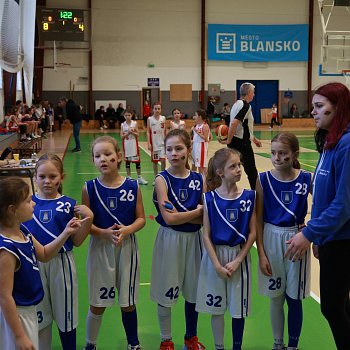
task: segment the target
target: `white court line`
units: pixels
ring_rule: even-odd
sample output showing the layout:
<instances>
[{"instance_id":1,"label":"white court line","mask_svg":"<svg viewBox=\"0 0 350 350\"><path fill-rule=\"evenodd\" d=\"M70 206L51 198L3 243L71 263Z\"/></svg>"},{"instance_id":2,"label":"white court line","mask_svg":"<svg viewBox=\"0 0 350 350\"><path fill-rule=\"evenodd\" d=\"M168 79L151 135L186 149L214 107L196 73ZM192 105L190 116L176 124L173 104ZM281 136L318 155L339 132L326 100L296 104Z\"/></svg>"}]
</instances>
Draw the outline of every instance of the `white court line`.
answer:
<instances>
[{"instance_id":1,"label":"white court line","mask_svg":"<svg viewBox=\"0 0 350 350\"><path fill-rule=\"evenodd\" d=\"M139 148L141 148L151 159L151 153L147 148L147 150L142 146L141 146L139 142ZM158 160L158 165L161 166L161 162L159 161ZM153 171L152 172L153 174Z\"/></svg>"},{"instance_id":2,"label":"white court line","mask_svg":"<svg viewBox=\"0 0 350 350\"><path fill-rule=\"evenodd\" d=\"M314 293L311 291L310 294L311 297L320 304L320 297L319 297Z\"/></svg>"}]
</instances>

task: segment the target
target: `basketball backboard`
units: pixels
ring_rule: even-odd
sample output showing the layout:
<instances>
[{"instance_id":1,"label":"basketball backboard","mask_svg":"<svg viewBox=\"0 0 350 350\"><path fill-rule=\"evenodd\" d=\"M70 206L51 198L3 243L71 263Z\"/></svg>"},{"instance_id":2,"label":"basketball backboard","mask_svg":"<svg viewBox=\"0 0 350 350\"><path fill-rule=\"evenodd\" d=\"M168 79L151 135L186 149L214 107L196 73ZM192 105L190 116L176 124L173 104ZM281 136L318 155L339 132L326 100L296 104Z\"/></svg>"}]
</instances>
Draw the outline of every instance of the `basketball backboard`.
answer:
<instances>
[{"instance_id":1,"label":"basketball backboard","mask_svg":"<svg viewBox=\"0 0 350 350\"><path fill-rule=\"evenodd\" d=\"M322 30L322 40L320 54L319 76L342 76L344 70L350 70L350 0L318 0L319 11Z\"/></svg>"}]
</instances>

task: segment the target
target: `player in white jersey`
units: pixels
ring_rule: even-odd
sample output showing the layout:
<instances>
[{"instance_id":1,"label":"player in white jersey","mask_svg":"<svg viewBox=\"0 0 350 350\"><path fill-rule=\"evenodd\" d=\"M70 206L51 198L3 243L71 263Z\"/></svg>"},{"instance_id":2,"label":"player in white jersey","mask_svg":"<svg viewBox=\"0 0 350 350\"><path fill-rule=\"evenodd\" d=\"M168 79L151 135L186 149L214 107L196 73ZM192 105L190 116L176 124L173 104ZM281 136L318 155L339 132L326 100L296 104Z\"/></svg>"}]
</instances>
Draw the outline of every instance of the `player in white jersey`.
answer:
<instances>
[{"instance_id":1,"label":"player in white jersey","mask_svg":"<svg viewBox=\"0 0 350 350\"><path fill-rule=\"evenodd\" d=\"M260 174L257 181L257 243L259 258L259 293L270 297L270 316L274 341L273 350L285 349L292 350L297 349L302 326L302 300L310 294L310 251L300 260L293 262L284 257L287 247L287 242L297 233L299 228L303 225L307 211L307 198L310 190L311 178L311 173L300 170L300 165L298 160L299 152L299 142L295 135L287 132L283 132L274 136L271 141L271 159L274 169ZM288 310L288 329L289 337L287 348L284 344L284 304L287 300Z\"/></svg>"},{"instance_id":2,"label":"player in white jersey","mask_svg":"<svg viewBox=\"0 0 350 350\"><path fill-rule=\"evenodd\" d=\"M203 179L201 174L189 170L188 159L191 149L191 142L188 133L183 130L176 129L169 132L165 140L165 146L167 158L170 164L169 168L158 175L155 181L154 201L158 214L155 220L160 224L153 252L151 287L151 299L158 304L158 318L160 326L161 339L160 350L174 350L174 344L172 340L171 323L171 309L177 302L181 293L185 300L186 333L184 339L184 350L202 350L206 348L198 341L197 332L197 324L198 314L195 309L197 282L202 252L202 236L201 232L202 216L202 209L201 200L203 189Z\"/></svg>"},{"instance_id":3,"label":"player in white jersey","mask_svg":"<svg viewBox=\"0 0 350 350\"><path fill-rule=\"evenodd\" d=\"M80 246L90 231L93 215L90 209L83 205L77 205L75 200L61 194L62 183L64 177L63 164L60 158L54 154L43 154L36 164L34 177L38 188L38 193L32 197L35 204L33 218L24 224L39 242L44 245L50 243L64 231L68 222L77 215L87 218L79 231L68 239L58 254L51 261L44 263L39 263L39 268L44 290L44 299L37 307L37 313L39 328L39 350L51 349L52 331L52 322L55 321L58 327L63 350L76 350L76 330L78 323L78 281L73 250L73 246Z\"/></svg>"},{"instance_id":4,"label":"player in white jersey","mask_svg":"<svg viewBox=\"0 0 350 350\"><path fill-rule=\"evenodd\" d=\"M243 337L245 319L251 311L251 268L250 249L255 240L256 234L255 191L238 188L237 183L241 178L241 165L239 152L229 148L223 148L215 152L214 156L210 159L206 181L208 191L204 195L204 215L203 219L205 252L202 260L198 284L196 310L212 314L212 328L215 346L215 350L224 350L224 315L227 308L232 318L232 326L233 350L241 350Z\"/></svg>"},{"instance_id":5,"label":"player in white jersey","mask_svg":"<svg viewBox=\"0 0 350 350\"><path fill-rule=\"evenodd\" d=\"M0 291L0 349L5 350L30 349L39 349L38 332L38 325L36 305L43 299L44 293L39 271L38 261L48 261L55 256L69 237L76 234L85 220L71 219L67 224L62 234L45 246L41 245L22 223L31 219L33 214L35 203L31 200L32 196L28 184L18 177L8 177L0 180Z\"/></svg>"},{"instance_id":6,"label":"player in white jersey","mask_svg":"<svg viewBox=\"0 0 350 350\"><path fill-rule=\"evenodd\" d=\"M149 183L141 176L141 165L140 152L138 142L138 136L139 134L136 121L132 120L132 114L128 110L124 114L125 121L121 125L121 131L122 145L126 167L127 176L131 177L130 163L135 163L138 177L137 181L141 185L146 185Z\"/></svg>"},{"instance_id":7,"label":"player in white jersey","mask_svg":"<svg viewBox=\"0 0 350 350\"><path fill-rule=\"evenodd\" d=\"M161 115L161 104L157 101L153 106L153 115L147 119L147 132L148 148L151 152L151 159L153 166L154 175L156 176L158 173L158 162L162 163L161 164L161 170L164 171L165 169L165 160L164 139L166 134L165 121L165 117Z\"/></svg>"},{"instance_id":8,"label":"player in white jersey","mask_svg":"<svg viewBox=\"0 0 350 350\"><path fill-rule=\"evenodd\" d=\"M211 134L209 126L207 122L207 117L205 111L201 109L197 110L195 115L196 125L192 129L193 134L192 149L193 170L198 169L198 172L205 174L207 169L208 161L208 145L211 138Z\"/></svg>"},{"instance_id":9,"label":"player in white jersey","mask_svg":"<svg viewBox=\"0 0 350 350\"><path fill-rule=\"evenodd\" d=\"M100 177L86 182L82 195L83 201L94 213L87 263L90 308L88 312L87 321L86 344L85 350L96 349L97 338L105 309L114 305L117 297L121 310L122 320L128 343L128 350L137 350L141 349L138 337L136 305L138 296L140 266L137 240L135 235L145 224L145 217L141 193L137 181L123 177L118 173L122 157L118 144L115 139L109 136L104 136L96 139L92 146L93 161L100 173Z\"/></svg>"},{"instance_id":10,"label":"player in white jersey","mask_svg":"<svg viewBox=\"0 0 350 350\"><path fill-rule=\"evenodd\" d=\"M172 111L173 120L170 121L170 129L172 130L177 129L181 129L181 130L185 129L185 121L181 120L181 117L182 113L180 109L176 108L175 107Z\"/></svg>"}]
</instances>

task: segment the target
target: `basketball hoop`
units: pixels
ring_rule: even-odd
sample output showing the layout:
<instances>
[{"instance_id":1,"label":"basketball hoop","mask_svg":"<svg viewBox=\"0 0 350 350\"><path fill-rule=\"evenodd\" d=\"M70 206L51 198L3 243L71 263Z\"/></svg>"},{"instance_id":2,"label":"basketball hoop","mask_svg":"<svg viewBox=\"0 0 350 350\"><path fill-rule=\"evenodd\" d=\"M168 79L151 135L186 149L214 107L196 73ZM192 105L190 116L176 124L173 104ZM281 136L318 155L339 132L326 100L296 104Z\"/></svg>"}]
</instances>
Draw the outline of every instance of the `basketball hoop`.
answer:
<instances>
[{"instance_id":1,"label":"basketball hoop","mask_svg":"<svg viewBox=\"0 0 350 350\"><path fill-rule=\"evenodd\" d=\"M346 85L347 85L349 89L350 87L350 70L342 70L343 75L345 78Z\"/></svg>"}]
</instances>

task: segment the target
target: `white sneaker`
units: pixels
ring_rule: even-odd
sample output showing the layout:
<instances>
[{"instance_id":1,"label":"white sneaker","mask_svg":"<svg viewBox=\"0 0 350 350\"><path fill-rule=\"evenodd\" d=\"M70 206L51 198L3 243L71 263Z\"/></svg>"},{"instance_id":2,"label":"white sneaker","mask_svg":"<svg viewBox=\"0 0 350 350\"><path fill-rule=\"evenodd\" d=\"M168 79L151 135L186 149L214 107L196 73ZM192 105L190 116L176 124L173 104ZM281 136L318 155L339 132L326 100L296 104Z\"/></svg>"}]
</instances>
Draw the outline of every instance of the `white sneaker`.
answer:
<instances>
[{"instance_id":1,"label":"white sneaker","mask_svg":"<svg viewBox=\"0 0 350 350\"><path fill-rule=\"evenodd\" d=\"M153 181L152 186L155 186L155 181Z\"/></svg>"},{"instance_id":2,"label":"white sneaker","mask_svg":"<svg viewBox=\"0 0 350 350\"><path fill-rule=\"evenodd\" d=\"M100 127L100 130L103 130L103 127Z\"/></svg>"},{"instance_id":3,"label":"white sneaker","mask_svg":"<svg viewBox=\"0 0 350 350\"><path fill-rule=\"evenodd\" d=\"M146 181L141 175L137 180L138 184L143 185L147 185L148 183L147 179Z\"/></svg>"},{"instance_id":4,"label":"white sneaker","mask_svg":"<svg viewBox=\"0 0 350 350\"><path fill-rule=\"evenodd\" d=\"M103 128L106 129L109 127L105 125L104 124ZM101 127L101 129L102 129L102 128Z\"/></svg>"},{"instance_id":5,"label":"white sneaker","mask_svg":"<svg viewBox=\"0 0 350 350\"><path fill-rule=\"evenodd\" d=\"M140 345L132 346L129 344L127 348L127 350L142 350L141 346Z\"/></svg>"}]
</instances>

